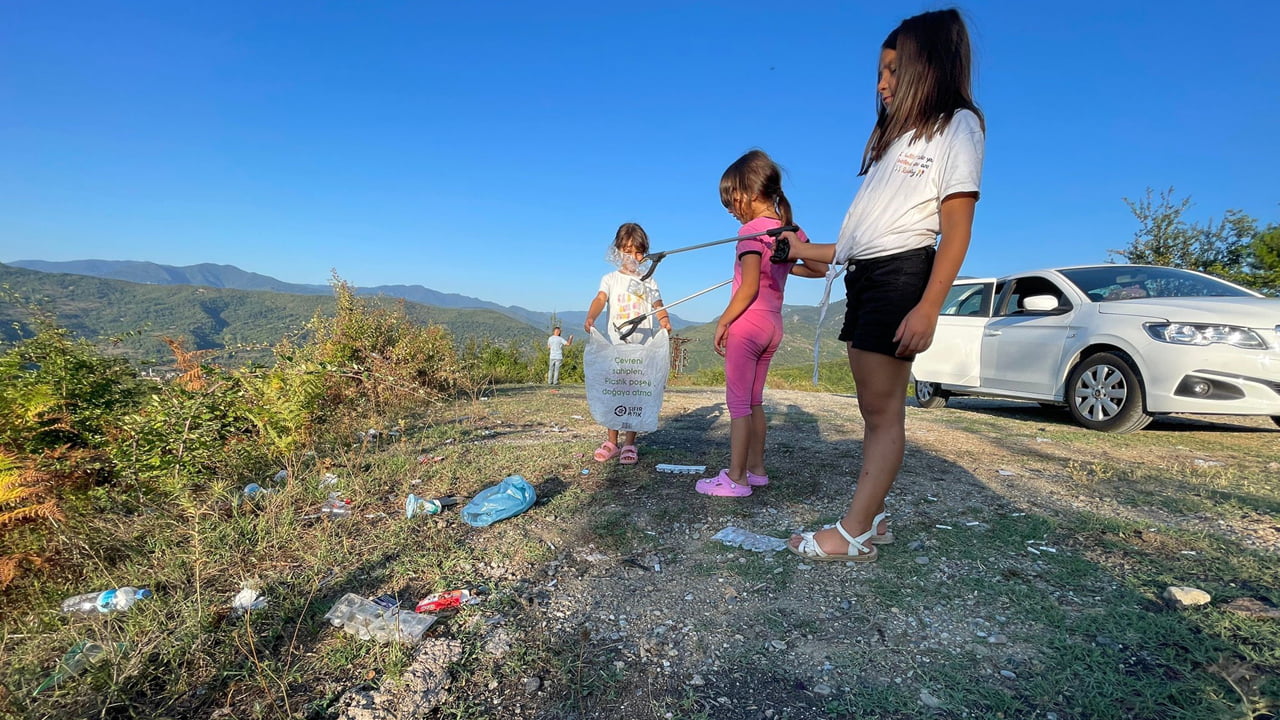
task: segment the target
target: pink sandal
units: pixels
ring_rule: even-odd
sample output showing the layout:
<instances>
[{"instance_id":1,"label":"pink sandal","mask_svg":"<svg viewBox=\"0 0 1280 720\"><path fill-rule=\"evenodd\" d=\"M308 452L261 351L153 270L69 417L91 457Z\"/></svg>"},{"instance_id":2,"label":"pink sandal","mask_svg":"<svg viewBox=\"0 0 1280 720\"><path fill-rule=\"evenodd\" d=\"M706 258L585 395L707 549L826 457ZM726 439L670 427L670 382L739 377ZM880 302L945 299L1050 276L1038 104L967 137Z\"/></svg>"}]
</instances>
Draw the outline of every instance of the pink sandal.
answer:
<instances>
[{"instance_id":1,"label":"pink sandal","mask_svg":"<svg viewBox=\"0 0 1280 720\"><path fill-rule=\"evenodd\" d=\"M746 471L746 476L747 484L753 487L761 487L769 485L769 477L766 475L759 475L755 474L750 471Z\"/></svg>"},{"instance_id":2,"label":"pink sandal","mask_svg":"<svg viewBox=\"0 0 1280 720\"><path fill-rule=\"evenodd\" d=\"M619 449L613 442L605 441L595 451L593 455L594 459L598 462L605 462L619 455Z\"/></svg>"},{"instance_id":3,"label":"pink sandal","mask_svg":"<svg viewBox=\"0 0 1280 720\"><path fill-rule=\"evenodd\" d=\"M620 453L619 463L625 465L635 465L638 461L638 451L636 445L626 445L621 448Z\"/></svg>"},{"instance_id":4,"label":"pink sandal","mask_svg":"<svg viewBox=\"0 0 1280 720\"><path fill-rule=\"evenodd\" d=\"M717 476L698 480L695 487L696 491L701 494L722 497L743 497L750 496L753 492L750 485L741 485L733 481L727 474L727 470L722 470Z\"/></svg>"}]
</instances>

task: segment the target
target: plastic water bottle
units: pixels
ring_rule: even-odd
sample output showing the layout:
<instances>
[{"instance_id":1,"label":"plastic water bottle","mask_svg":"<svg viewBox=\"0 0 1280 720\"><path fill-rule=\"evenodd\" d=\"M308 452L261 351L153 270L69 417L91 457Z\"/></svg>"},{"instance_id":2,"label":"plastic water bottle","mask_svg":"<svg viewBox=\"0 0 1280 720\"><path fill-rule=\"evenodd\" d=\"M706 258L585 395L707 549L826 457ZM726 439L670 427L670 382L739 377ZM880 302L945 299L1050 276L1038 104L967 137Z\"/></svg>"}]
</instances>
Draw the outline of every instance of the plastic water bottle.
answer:
<instances>
[{"instance_id":1,"label":"plastic water bottle","mask_svg":"<svg viewBox=\"0 0 1280 720\"><path fill-rule=\"evenodd\" d=\"M338 493L329 493L329 499L320 507L320 514L325 517L335 518L348 516L351 512L351 505L350 500L344 500L338 497Z\"/></svg>"},{"instance_id":2,"label":"plastic water bottle","mask_svg":"<svg viewBox=\"0 0 1280 720\"><path fill-rule=\"evenodd\" d=\"M61 612L70 615L81 615L102 614L127 610L135 604L138 600L151 597L151 590L129 587L121 588L84 594L68 598L61 604Z\"/></svg>"},{"instance_id":3,"label":"plastic water bottle","mask_svg":"<svg viewBox=\"0 0 1280 720\"><path fill-rule=\"evenodd\" d=\"M405 510L406 518L411 518L417 515L432 515L441 513L444 507L456 505L459 500L455 497L441 497L429 499L410 494L406 499Z\"/></svg>"}]
</instances>

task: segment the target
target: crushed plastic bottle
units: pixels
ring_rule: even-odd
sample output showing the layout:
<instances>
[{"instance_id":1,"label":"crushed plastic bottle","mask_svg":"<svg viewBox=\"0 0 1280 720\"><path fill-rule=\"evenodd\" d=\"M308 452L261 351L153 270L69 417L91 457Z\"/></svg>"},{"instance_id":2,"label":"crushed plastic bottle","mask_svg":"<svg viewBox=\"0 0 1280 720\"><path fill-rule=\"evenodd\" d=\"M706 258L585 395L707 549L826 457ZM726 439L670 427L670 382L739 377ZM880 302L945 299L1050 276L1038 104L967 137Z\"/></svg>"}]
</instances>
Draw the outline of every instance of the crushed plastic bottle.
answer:
<instances>
[{"instance_id":1,"label":"crushed plastic bottle","mask_svg":"<svg viewBox=\"0 0 1280 720\"><path fill-rule=\"evenodd\" d=\"M412 518L416 515L433 515L441 513L445 507L452 506L458 504L458 498L450 496L427 499L411 494L406 498L405 511L406 518Z\"/></svg>"},{"instance_id":2,"label":"crushed plastic bottle","mask_svg":"<svg viewBox=\"0 0 1280 720\"><path fill-rule=\"evenodd\" d=\"M756 552L773 552L780 551L786 548L786 541L778 538L758 534L732 526L728 526L711 537L714 540L718 540L728 546L737 547Z\"/></svg>"},{"instance_id":3,"label":"crushed plastic bottle","mask_svg":"<svg viewBox=\"0 0 1280 720\"><path fill-rule=\"evenodd\" d=\"M345 517L351 514L351 501L341 499L338 493L330 493L327 501L321 506L320 511L321 516L329 518L334 518Z\"/></svg>"},{"instance_id":4,"label":"crushed plastic bottle","mask_svg":"<svg viewBox=\"0 0 1280 720\"><path fill-rule=\"evenodd\" d=\"M419 613L433 613L460 607L466 604L476 604L482 601L478 594L466 589L460 589L435 593L422 599L414 609Z\"/></svg>"},{"instance_id":5,"label":"crushed plastic bottle","mask_svg":"<svg viewBox=\"0 0 1280 720\"><path fill-rule=\"evenodd\" d=\"M289 473L287 469L282 469L276 473L273 478L273 482L282 483L286 481L289 477Z\"/></svg>"},{"instance_id":6,"label":"crushed plastic bottle","mask_svg":"<svg viewBox=\"0 0 1280 720\"><path fill-rule=\"evenodd\" d=\"M115 643L113 652L101 644L83 640L71 647L59 661L53 672L31 693L34 697L49 688L54 687L84 671L88 667L107 659L112 655L119 656L128 652L130 645L126 643Z\"/></svg>"},{"instance_id":7,"label":"crushed plastic bottle","mask_svg":"<svg viewBox=\"0 0 1280 720\"><path fill-rule=\"evenodd\" d=\"M140 599L150 598L152 594L150 590L130 587L121 588L84 594L71 597L64 600L61 605L61 613L72 615L87 615L102 614L128 610Z\"/></svg>"},{"instance_id":8,"label":"crushed plastic bottle","mask_svg":"<svg viewBox=\"0 0 1280 720\"><path fill-rule=\"evenodd\" d=\"M324 617L335 627L341 627L344 631L361 639L372 639L379 642L398 642L406 644L417 644L437 619L435 615L427 615L394 607L388 608L353 593L348 593L338 600Z\"/></svg>"},{"instance_id":9,"label":"crushed plastic bottle","mask_svg":"<svg viewBox=\"0 0 1280 720\"><path fill-rule=\"evenodd\" d=\"M271 494L277 491L274 489L263 488L258 483L249 483L243 490L243 495L247 500L262 495Z\"/></svg>"}]
</instances>

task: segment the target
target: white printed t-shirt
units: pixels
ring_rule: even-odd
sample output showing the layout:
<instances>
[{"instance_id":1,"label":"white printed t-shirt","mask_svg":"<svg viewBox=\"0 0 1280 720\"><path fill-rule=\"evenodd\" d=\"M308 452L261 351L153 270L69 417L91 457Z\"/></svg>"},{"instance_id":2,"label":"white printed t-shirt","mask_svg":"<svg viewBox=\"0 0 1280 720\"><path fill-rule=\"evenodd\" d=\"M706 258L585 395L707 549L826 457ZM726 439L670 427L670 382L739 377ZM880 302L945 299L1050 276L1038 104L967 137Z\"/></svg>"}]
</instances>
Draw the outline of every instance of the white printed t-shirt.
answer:
<instances>
[{"instance_id":1,"label":"white printed t-shirt","mask_svg":"<svg viewBox=\"0 0 1280 720\"><path fill-rule=\"evenodd\" d=\"M619 337L620 333L615 327L636 317L652 312L656 303L662 302L656 282L652 279L641 281L638 276L616 271L603 275L598 291L606 294L608 305L608 335L613 343L625 342L643 344L653 335L655 326L654 317L650 316L638 324L638 329L623 342Z\"/></svg>"},{"instance_id":2,"label":"white printed t-shirt","mask_svg":"<svg viewBox=\"0 0 1280 720\"><path fill-rule=\"evenodd\" d=\"M892 143L880 160L872 165L846 214L838 239L835 257L837 263L878 257L934 245L940 232L940 205L944 198L955 193L979 191L983 162L985 138L980 121L972 111L962 109L955 113L946 129L928 141L911 141L915 134L909 132Z\"/></svg>"}]
</instances>

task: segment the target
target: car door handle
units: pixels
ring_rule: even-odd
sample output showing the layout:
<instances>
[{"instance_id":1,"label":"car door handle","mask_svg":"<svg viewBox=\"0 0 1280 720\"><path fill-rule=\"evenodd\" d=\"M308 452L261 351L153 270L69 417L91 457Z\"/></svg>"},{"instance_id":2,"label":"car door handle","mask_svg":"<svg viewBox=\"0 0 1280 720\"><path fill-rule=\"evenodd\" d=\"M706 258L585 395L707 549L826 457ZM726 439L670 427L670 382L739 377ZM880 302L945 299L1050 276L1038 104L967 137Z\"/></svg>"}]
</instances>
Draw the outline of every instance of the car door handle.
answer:
<instances>
[{"instance_id":1,"label":"car door handle","mask_svg":"<svg viewBox=\"0 0 1280 720\"><path fill-rule=\"evenodd\" d=\"M1000 330L988 329L984 331L984 336L991 337L998 336L1002 334Z\"/></svg>"}]
</instances>

